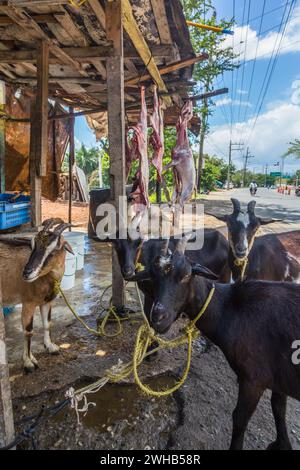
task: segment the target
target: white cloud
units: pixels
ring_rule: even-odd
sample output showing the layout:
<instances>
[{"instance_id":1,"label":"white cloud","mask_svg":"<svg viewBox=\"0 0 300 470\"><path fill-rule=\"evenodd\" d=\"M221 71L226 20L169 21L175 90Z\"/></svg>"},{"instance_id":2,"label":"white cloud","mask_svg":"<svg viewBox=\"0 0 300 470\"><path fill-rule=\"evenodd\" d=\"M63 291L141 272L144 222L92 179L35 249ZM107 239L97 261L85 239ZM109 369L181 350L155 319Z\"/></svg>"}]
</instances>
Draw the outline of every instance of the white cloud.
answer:
<instances>
[{"instance_id":1,"label":"white cloud","mask_svg":"<svg viewBox=\"0 0 300 470\"><path fill-rule=\"evenodd\" d=\"M219 107L223 105L229 105L231 104L235 106L250 107L252 107L251 103L247 101L233 100L230 98L222 98L224 99L217 100L216 99L215 104L218 108Z\"/></svg>"},{"instance_id":2,"label":"white cloud","mask_svg":"<svg viewBox=\"0 0 300 470\"><path fill-rule=\"evenodd\" d=\"M237 93L241 95L247 95L248 93L248 91L247 90L237 89Z\"/></svg>"},{"instance_id":3,"label":"white cloud","mask_svg":"<svg viewBox=\"0 0 300 470\"><path fill-rule=\"evenodd\" d=\"M276 106L269 106L269 108L265 113L260 115L255 126L249 145L251 152L256 157L251 161L251 165L261 169L263 164L268 163L272 164L279 159L286 152L289 142L300 136L300 106L296 105L291 102L282 102ZM213 154L216 153L216 148L222 148L226 154L230 138L230 131L228 127L223 125L213 128L206 145L206 152ZM236 124L233 129L232 138L234 142L245 141L246 144L254 122L252 118L245 122ZM297 162L290 157L286 162L286 166L292 170L300 167L300 162ZM239 156L238 152L234 157L235 158ZM240 167L242 164L242 160L240 160Z\"/></svg>"},{"instance_id":4,"label":"white cloud","mask_svg":"<svg viewBox=\"0 0 300 470\"><path fill-rule=\"evenodd\" d=\"M245 49L246 47L246 61L255 59L257 46L258 46L257 59L267 59L271 57L275 45L275 52L280 44L280 54L280 55L295 52L300 52L300 6L296 7L294 10L293 15L286 29L285 35L281 43L280 42L282 34L275 31L271 31L261 38L258 37L258 32L252 29L250 25L238 26L234 28L235 33L234 37L235 51L236 55L241 53L241 59L244 60ZM232 46L232 38L228 37L224 43L225 47Z\"/></svg>"},{"instance_id":5,"label":"white cloud","mask_svg":"<svg viewBox=\"0 0 300 470\"><path fill-rule=\"evenodd\" d=\"M82 143L76 136L74 140L75 142L75 147L77 150L81 148L82 144Z\"/></svg>"}]
</instances>

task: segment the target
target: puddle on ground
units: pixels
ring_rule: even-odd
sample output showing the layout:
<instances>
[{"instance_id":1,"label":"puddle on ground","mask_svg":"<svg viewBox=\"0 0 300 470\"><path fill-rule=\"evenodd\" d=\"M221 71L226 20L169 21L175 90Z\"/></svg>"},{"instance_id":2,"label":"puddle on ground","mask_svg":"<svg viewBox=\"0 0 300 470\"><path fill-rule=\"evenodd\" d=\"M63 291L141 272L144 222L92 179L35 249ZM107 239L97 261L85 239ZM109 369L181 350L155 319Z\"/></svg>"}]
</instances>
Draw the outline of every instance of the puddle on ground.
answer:
<instances>
[{"instance_id":1,"label":"puddle on ground","mask_svg":"<svg viewBox=\"0 0 300 470\"><path fill-rule=\"evenodd\" d=\"M165 412L173 400L171 396L163 398L157 398L149 397L142 393L140 389L135 385L130 384L126 385L114 385L108 384L96 393L87 396L89 402L93 402L97 406L90 406L88 412L85 416L81 413L81 421L84 427L102 432L106 432L108 427L113 426L121 421L125 421L129 428L139 420L145 418L154 420ZM176 382L175 378L168 376L160 376L147 381L147 384L154 390L165 390L174 386ZM63 413L56 417L55 421L59 423L65 420L65 414ZM79 384L78 388L84 387L86 384ZM67 413L74 413L73 409Z\"/></svg>"},{"instance_id":2,"label":"puddle on ground","mask_svg":"<svg viewBox=\"0 0 300 470\"><path fill-rule=\"evenodd\" d=\"M96 407L90 406L86 417L82 413L80 417L83 427L100 432L105 432L122 421L124 425L123 432L129 429L139 421L146 419L153 421L169 412L169 409L174 399L170 396L163 398L157 398L149 397L142 393L136 385L130 384L122 385L108 384L98 392L87 396L89 402L95 403ZM176 382L175 378L168 376L160 376L147 381L147 384L154 390L165 390L174 386ZM63 413L58 415L55 419L56 423L61 423L65 421L67 415ZM79 384L78 388L84 387L87 384ZM74 411L70 409L66 414L74 413Z\"/></svg>"},{"instance_id":3,"label":"puddle on ground","mask_svg":"<svg viewBox=\"0 0 300 470\"><path fill-rule=\"evenodd\" d=\"M67 407L54 417L40 424L34 444L29 440L24 442L20 448L24 449L36 448L41 449L71 450L86 449L95 450L134 449L166 449L170 439L179 422L181 410L181 406L176 396L172 395L160 398L150 397L142 393L135 384L108 384L98 392L87 396L89 402L94 402L97 407L90 407L86 416L80 415L81 425L78 425L75 410ZM163 375L145 381L154 390L165 390L173 386L176 381L171 375ZM29 397L26 411L26 415L35 412L40 409L41 405L48 401L53 403L55 399L53 395L47 397L43 394L34 400L34 408L31 407L33 400ZM26 400L22 400L15 408L16 415L20 415ZM85 386L91 381L87 379L76 384L77 389ZM56 398L61 399L61 390ZM17 428L18 432L22 430Z\"/></svg>"}]
</instances>

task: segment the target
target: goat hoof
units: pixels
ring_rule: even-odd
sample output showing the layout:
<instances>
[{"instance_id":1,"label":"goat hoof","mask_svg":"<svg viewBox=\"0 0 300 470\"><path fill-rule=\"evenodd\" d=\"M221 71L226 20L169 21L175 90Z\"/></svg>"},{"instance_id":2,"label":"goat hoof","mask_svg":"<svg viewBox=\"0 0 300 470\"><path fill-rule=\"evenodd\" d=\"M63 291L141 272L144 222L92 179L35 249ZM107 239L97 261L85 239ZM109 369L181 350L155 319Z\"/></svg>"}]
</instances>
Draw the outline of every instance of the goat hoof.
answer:
<instances>
[{"instance_id":1,"label":"goat hoof","mask_svg":"<svg viewBox=\"0 0 300 470\"><path fill-rule=\"evenodd\" d=\"M60 350L59 346L53 343L51 343L51 344L47 346L45 345L46 352L52 355L58 355L60 351Z\"/></svg>"},{"instance_id":2,"label":"goat hoof","mask_svg":"<svg viewBox=\"0 0 300 470\"><path fill-rule=\"evenodd\" d=\"M273 442L267 447L267 450L275 451L284 450L292 450L292 447L289 441L279 441L277 440Z\"/></svg>"},{"instance_id":3,"label":"goat hoof","mask_svg":"<svg viewBox=\"0 0 300 470\"><path fill-rule=\"evenodd\" d=\"M24 369L26 373L31 373L35 371L38 367L38 365L37 361L35 362L31 361L27 361L25 365L24 363Z\"/></svg>"}]
</instances>

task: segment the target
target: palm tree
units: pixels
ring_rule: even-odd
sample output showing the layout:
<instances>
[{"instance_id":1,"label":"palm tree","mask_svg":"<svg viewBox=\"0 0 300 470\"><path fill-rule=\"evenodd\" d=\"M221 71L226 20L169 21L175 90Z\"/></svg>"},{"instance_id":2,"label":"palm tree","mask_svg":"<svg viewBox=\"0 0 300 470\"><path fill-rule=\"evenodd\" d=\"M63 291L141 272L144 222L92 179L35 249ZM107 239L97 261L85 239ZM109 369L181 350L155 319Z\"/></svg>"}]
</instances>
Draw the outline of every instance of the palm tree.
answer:
<instances>
[{"instance_id":1,"label":"palm tree","mask_svg":"<svg viewBox=\"0 0 300 470\"><path fill-rule=\"evenodd\" d=\"M285 155L283 156L287 156L294 155L295 157L300 159L300 139L295 139L295 141L291 142L290 141L290 146L287 151Z\"/></svg>"}]
</instances>

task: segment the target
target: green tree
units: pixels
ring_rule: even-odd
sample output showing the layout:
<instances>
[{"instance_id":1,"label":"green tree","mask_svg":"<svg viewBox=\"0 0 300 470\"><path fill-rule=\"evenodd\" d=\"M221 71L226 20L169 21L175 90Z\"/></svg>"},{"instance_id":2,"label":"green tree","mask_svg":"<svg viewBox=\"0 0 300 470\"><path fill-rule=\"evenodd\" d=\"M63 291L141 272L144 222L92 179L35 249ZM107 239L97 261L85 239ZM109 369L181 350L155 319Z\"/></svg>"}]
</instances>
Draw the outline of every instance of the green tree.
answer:
<instances>
[{"instance_id":1,"label":"green tree","mask_svg":"<svg viewBox=\"0 0 300 470\"><path fill-rule=\"evenodd\" d=\"M287 151L285 155L283 156L291 156L291 155L295 156L295 157L300 159L300 139L295 139L295 141L291 142L290 141L290 146Z\"/></svg>"},{"instance_id":2,"label":"green tree","mask_svg":"<svg viewBox=\"0 0 300 470\"><path fill-rule=\"evenodd\" d=\"M212 90L215 78L227 71L231 71L238 66L234 64L235 55L232 47L224 47L224 42L227 38L222 34L202 29L196 28L190 28L191 40L196 53L200 53L204 51L208 53L209 59L204 63L195 64L193 77L198 83L198 88L197 92L204 91L205 93ZM212 0L183 0L185 14L188 20L213 26L220 26L224 28L232 28L234 24L234 19L227 20L217 18L217 12L213 4ZM199 148L197 186L199 191L201 186L201 171L203 163L205 138L209 130L209 118L212 114L214 104L212 100L204 100L201 106L197 108L202 120L202 127L200 135Z\"/></svg>"}]
</instances>

